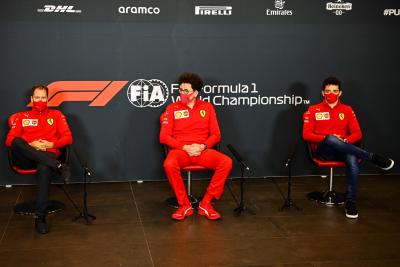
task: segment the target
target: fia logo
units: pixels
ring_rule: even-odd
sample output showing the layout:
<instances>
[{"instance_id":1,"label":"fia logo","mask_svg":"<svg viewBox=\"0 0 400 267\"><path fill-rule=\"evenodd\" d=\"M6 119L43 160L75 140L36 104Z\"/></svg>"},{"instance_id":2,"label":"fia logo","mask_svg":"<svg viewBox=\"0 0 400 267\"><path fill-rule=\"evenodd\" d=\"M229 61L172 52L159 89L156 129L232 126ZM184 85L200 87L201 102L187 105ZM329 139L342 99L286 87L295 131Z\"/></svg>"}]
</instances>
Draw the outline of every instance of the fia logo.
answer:
<instances>
[{"instance_id":1,"label":"fia logo","mask_svg":"<svg viewBox=\"0 0 400 267\"><path fill-rule=\"evenodd\" d=\"M140 108L149 107L159 107L166 103L169 95L168 87L163 81L156 79L147 80L143 79L139 79L132 82L129 86L127 90L127 96L130 103L135 106Z\"/></svg>"}]
</instances>

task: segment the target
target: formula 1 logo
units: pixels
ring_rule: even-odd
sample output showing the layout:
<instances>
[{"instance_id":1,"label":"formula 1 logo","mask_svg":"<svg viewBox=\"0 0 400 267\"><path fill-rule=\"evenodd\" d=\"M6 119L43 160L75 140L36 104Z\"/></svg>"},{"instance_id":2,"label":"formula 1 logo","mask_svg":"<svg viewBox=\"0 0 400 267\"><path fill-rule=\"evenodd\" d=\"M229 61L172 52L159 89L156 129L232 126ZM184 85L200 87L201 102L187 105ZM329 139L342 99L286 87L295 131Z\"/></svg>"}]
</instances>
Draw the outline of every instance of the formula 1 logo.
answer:
<instances>
[{"instance_id":1,"label":"formula 1 logo","mask_svg":"<svg viewBox=\"0 0 400 267\"><path fill-rule=\"evenodd\" d=\"M154 108L159 107L166 103L169 95L169 91L167 85L163 81L156 79L147 80L143 79L139 79L132 82L129 86L127 92L127 96L130 103L136 107L142 108L145 107L152 107Z\"/></svg>"},{"instance_id":2,"label":"formula 1 logo","mask_svg":"<svg viewBox=\"0 0 400 267\"><path fill-rule=\"evenodd\" d=\"M48 107L55 107L60 106L63 102L76 101L86 101L90 102L89 106L105 106L129 81L58 81L52 83L48 85L49 92L48 97ZM28 106L31 107L33 103L29 103Z\"/></svg>"},{"instance_id":3,"label":"formula 1 logo","mask_svg":"<svg viewBox=\"0 0 400 267\"><path fill-rule=\"evenodd\" d=\"M59 6L51 5L44 5L44 9L37 9L37 12L42 13L82 13L82 10L74 10L74 6L69 6L57 5Z\"/></svg>"}]
</instances>

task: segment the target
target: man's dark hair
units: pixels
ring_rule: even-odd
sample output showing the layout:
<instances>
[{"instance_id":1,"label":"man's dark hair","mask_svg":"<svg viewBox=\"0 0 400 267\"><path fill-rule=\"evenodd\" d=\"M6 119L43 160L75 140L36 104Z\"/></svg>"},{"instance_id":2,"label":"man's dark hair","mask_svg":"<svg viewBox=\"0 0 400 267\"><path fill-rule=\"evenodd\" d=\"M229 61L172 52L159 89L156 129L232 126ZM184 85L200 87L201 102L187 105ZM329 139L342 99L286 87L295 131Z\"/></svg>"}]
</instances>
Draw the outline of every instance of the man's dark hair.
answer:
<instances>
[{"instance_id":1,"label":"man's dark hair","mask_svg":"<svg viewBox=\"0 0 400 267\"><path fill-rule=\"evenodd\" d=\"M36 84L38 85L34 85L31 90L31 95L33 96L35 90L39 89L40 90L45 90L46 92L47 97L48 95L48 87L44 85L40 84Z\"/></svg>"},{"instance_id":2,"label":"man's dark hair","mask_svg":"<svg viewBox=\"0 0 400 267\"><path fill-rule=\"evenodd\" d=\"M203 81L200 77L200 76L194 73L190 73L186 72L181 74L178 81L178 82L180 86L182 83L187 83L191 84L192 88L195 90L199 91L202 89L203 85Z\"/></svg>"},{"instance_id":3,"label":"man's dark hair","mask_svg":"<svg viewBox=\"0 0 400 267\"><path fill-rule=\"evenodd\" d=\"M341 81L337 78L333 76L331 76L327 78L323 81L322 86L322 90L324 90L327 85L336 85L338 86L340 91L342 90L341 83Z\"/></svg>"}]
</instances>

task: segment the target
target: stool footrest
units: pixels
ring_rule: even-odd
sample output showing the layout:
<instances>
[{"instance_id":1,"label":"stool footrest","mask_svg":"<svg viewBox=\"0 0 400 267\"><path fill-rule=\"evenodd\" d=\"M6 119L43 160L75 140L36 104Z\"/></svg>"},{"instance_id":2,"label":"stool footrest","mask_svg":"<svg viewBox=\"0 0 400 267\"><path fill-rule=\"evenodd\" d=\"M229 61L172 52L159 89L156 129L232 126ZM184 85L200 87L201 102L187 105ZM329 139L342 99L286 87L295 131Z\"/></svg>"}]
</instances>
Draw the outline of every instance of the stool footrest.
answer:
<instances>
[{"instance_id":1,"label":"stool footrest","mask_svg":"<svg viewBox=\"0 0 400 267\"><path fill-rule=\"evenodd\" d=\"M328 205L341 205L345 203L346 198L344 193L338 193L334 191L328 191L322 192L314 191L316 192L311 192L307 194L307 198L311 200L319 202Z\"/></svg>"},{"instance_id":2,"label":"stool footrest","mask_svg":"<svg viewBox=\"0 0 400 267\"><path fill-rule=\"evenodd\" d=\"M15 205L14 210L16 214L25 215L34 215L36 211L36 201L29 201L27 202L22 202ZM64 210L65 208L65 204L59 201L53 200L49 200L46 209L47 214L53 213Z\"/></svg>"},{"instance_id":3,"label":"stool footrest","mask_svg":"<svg viewBox=\"0 0 400 267\"><path fill-rule=\"evenodd\" d=\"M166 200L166 204L171 207L177 209L179 206L178 202L176 198L177 197L171 197ZM189 195L188 198L193 208L197 208L201 199L202 198L191 196L193 195Z\"/></svg>"}]
</instances>

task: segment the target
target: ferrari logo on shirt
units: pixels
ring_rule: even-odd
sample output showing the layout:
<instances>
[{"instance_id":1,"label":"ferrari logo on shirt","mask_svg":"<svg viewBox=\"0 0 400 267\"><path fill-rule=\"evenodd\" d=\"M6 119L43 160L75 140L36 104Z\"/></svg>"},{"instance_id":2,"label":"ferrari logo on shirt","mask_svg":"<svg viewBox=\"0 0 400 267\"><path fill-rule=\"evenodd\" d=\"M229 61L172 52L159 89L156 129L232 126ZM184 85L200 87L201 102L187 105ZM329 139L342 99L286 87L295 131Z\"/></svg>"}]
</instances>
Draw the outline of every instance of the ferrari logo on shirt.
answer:
<instances>
[{"instance_id":1,"label":"ferrari logo on shirt","mask_svg":"<svg viewBox=\"0 0 400 267\"><path fill-rule=\"evenodd\" d=\"M339 116L340 120L343 120L345 117L344 113L339 113Z\"/></svg>"},{"instance_id":2,"label":"ferrari logo on shirt","mask_svg":"<svg viewBox=\"0 0 400 267\"><path fill-rule=\"evenodd\" d=\"M187 110L177 110L179 111L174 111L174 118L177 119L189 118L189 111Z\"/></svg>"},{"instance_id":3,"label":"ferrari logo on shirt","mask_svg":"<svg viewBox=\"0 0 400 267\"><path fill-rule=\"evenodd\" d=\"M315 113L315 119L318 120L330 120L330 117L329 112L317 112L319 113Z\"/></svg>"},{"instance_id":4,"label":"ferrari logo on shirt","mask_svg":"<svg viewBox=\"0 0 400 267\"><path fill-rule=\"evenodd\" d=\"M23 127L30 126L37 126L38 124L38 119L22 119L22 125Z\"/></svg>"},{"instance_id":5,"label":"ferrari logo on shirt","mask_svg":"<svg viewBox=\"0 0 400 267\"><path fill-rule=\"evenodd\" d=\"M49 125L53 125L54 121L54 119L53 118L49 118L48 117L47 122Z\"/></svg>"},{"instance_id":6,"label":"ferrari logo on shirt","mask_svg":"<svg viewBox=\"0 0 400 267\"><path fill-rule=\"evenodd\" d=\"M206 111L204 110L200 110L200 114L203 119L206 115Z\"/></svg>"}]
</instances>

